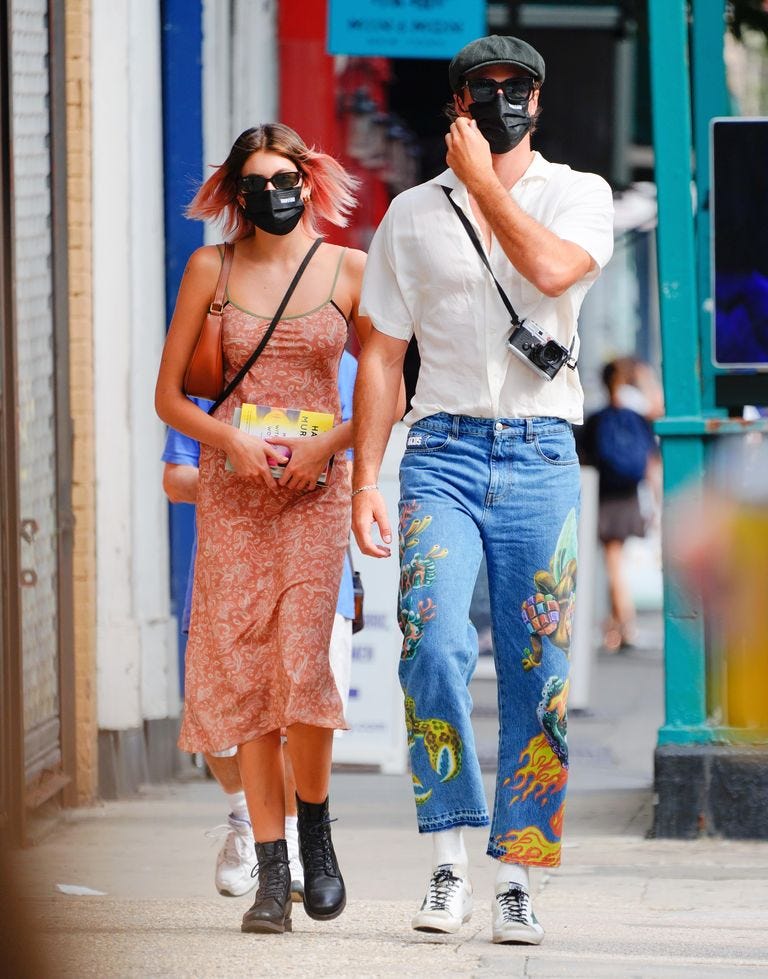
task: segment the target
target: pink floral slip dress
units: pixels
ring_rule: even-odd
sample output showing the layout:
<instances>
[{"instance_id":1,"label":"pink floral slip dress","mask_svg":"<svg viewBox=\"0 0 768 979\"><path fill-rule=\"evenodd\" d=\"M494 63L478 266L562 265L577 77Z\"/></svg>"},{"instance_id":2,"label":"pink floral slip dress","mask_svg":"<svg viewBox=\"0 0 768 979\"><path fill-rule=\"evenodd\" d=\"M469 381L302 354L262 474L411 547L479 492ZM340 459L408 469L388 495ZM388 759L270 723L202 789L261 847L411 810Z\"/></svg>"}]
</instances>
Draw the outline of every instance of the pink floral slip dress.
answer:
<instances>
[{"instance_id":1,"label":"pink floral slip dress","mask_svg":"<svg viewBox=\"0 0 768 979\"><path fill-rule=\"evenodd\" d=\"M186 751L220 751L296 723L332 728L346 728L342 705L330 666L329 645L350 527L350 482L344 451L336 454L326 485L308 492L284 489L271 494L260 480L239 476L225 468L225 452L202 444L196 513L198 545L185 673L185 707L178 747ZM308 313L282 318L259 359L228 399L215 411L215 417L230 422L235 408L245 402L334 413L336 425L342 420L336 374L347 336L347 320L331 299L343 257L342 253L328 300ZM225 379L229 381L253 352L272 319L243 310L230 299L222 312Z\"/></svg>"}]
</instances>

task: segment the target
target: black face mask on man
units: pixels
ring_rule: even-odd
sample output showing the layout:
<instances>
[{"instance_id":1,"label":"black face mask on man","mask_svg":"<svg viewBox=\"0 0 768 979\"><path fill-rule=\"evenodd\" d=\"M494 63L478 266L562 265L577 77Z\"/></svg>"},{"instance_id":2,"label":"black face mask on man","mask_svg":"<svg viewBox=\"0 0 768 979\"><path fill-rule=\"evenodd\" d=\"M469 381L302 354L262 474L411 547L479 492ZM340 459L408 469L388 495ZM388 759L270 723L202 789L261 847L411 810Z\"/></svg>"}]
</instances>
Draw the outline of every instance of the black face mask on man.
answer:
<instances>
[{"instance_id":1,"label":"black face mask on man","mask_svg":"<svg viewBox=\"0 0 768 979\"><path fill-rule=\"evenodd\" d=\"M274 235L284 235L290 233L297 225L304 211L305 206L301 196L301 187L297 187L286 190L266 190L243 193L244 204L243 211L246 218L261 230Z\"/></svg>"},{"instance_id":2,"label":"black face mask on man","mask_svg":"<svg viewBox=\"0 0 768 979\"><path fill-rule=\"evenodd\" d=\"M497 154L506 153L518 145L530 129L533 121L528 111L528 101L512 105L501 92L495 98L488 102L472 102L468 107L469 113L476 122L481 133L488 142L492 153Z\"/></svg>"}]
</instances>

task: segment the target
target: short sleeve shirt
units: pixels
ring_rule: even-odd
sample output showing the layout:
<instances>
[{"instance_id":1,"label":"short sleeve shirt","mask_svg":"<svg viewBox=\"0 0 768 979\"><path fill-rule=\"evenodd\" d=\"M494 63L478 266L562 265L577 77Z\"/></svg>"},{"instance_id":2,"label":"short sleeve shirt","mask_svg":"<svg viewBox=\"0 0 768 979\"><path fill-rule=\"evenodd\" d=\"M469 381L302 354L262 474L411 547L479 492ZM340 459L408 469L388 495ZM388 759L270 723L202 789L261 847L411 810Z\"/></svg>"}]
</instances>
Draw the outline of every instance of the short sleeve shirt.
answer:
<instances>
[{"instance_id":1,"label":"short sleeve shirt","mask_svg":"<svg viewBox=\"0 0 768 979\"><path fill-rule=\"evenodd\" d=\"M391 204L371 243L363 282L361 310L380 332L406 341L415 335L422 364L407 423L438 412L491 418L553 416L579 424L583 419L583 395L577 372L563 367L551 382L544 381L506 346L513 325L494 284L442 188L449 187L452 197L481 236L470 206L467 189L450 169L434 179L402 193ZM611 189L601 177L549 162L536 152L529 167L509 193L525 212L555 234L584 248L598 266L557 298L544 295L515 269L492 234L488 258L494 273L520 318L531 318L541 330L568 348L576 335L578 315L583 299L613 251L613 203Z\"/></svg>"}]
</instances>

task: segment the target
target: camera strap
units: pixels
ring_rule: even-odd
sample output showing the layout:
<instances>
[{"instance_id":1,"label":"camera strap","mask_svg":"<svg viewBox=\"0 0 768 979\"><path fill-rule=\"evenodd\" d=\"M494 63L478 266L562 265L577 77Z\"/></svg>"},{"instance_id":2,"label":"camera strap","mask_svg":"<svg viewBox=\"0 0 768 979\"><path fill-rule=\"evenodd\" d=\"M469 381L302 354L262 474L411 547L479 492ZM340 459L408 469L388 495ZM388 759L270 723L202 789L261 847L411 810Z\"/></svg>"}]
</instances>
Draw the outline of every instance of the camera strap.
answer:
<instances>
[{"instance_id":1,"label":"camera strap","mask_svg":"<svg viewBox=\"0 0 768 979\"><path fill-rule=\"evenodd\" d=\"M510 316L513 325L518 326L521 322L515 310L505 292L495 276L482 246L473 227L462 210L451 197L451 188L441 185L449 202L455 211L466 231L481 260L488 270L494 282L498 292Z\"/></svg>"},{"instance_id":2,"label":"camera strap","mask_svg":"<svg viewBox=\"0 0 768 979\"><path fill-rule=\"evenodd\" d=\"M467 217L451 196L452 188L441 185L449 202L455 211L466 231L481 260L488 270L493 280L501 299L510 315L512 324L516 327L520 325L521 321L504 290L495 276L483 247L475 231ZM576 338L575 334L569 347L569 359L566 366L575 370L576 362L572 356Z\"/></svg>"}]
</instances>

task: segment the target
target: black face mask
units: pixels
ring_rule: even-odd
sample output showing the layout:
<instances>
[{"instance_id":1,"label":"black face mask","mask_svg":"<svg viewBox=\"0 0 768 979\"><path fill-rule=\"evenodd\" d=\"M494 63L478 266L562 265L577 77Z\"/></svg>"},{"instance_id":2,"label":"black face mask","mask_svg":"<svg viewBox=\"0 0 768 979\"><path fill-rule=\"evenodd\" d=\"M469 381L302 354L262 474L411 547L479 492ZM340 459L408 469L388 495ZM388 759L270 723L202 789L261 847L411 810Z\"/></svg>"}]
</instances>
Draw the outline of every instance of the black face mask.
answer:
<instances>
[{"instance_id":1,"label":"black face mask","mask_svg":"<svg viewBox=\"0 0 768 979\"><path fill-rule=\"evenodd\" d=\"M304 211L305 205L301 198L301 187L284 190L266 190L244 194L244 202L243 210L245 217L261 230L274 235L284 235L290 233L297 225Z\"/></svg>"},{"instance_id":2,"label":"black face mask","mask_svg":"<svg viewBox=\"0 0 768 979\"><path fill-rule=\"evenodd\" d=\"M498 93L492 102L472 102L468 107L469 113L477 123L479 130L488 142L492 153L499 154L506 153L518 145L529 130L533 121L528 111L527 102L521 105L511 105L502 94Z\"/></svg>"}]
</instances>

